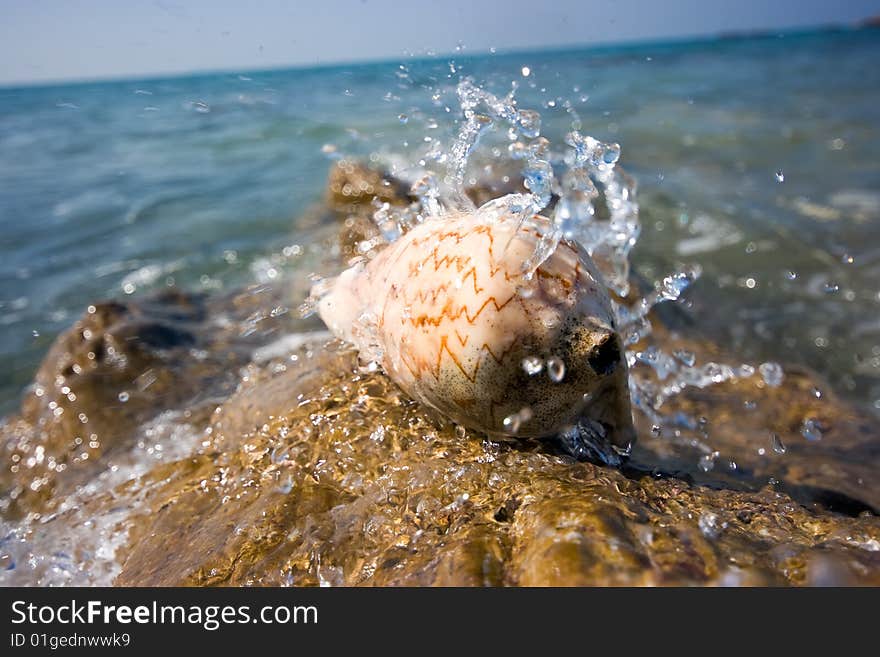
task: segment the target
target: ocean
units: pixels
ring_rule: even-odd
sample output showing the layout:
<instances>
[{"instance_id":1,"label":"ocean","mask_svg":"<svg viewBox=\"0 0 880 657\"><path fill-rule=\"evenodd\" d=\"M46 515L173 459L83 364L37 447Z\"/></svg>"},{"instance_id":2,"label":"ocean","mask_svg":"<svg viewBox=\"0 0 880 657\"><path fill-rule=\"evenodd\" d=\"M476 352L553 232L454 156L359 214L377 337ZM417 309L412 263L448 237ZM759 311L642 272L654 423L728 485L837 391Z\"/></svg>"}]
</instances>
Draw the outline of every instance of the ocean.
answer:
<instances>
[{"instance_id":1,"label":"ocean","mask_svg":"<svg viewBox=\"0 0 880 657\"><path fill-rule=\"evenodd\" d=\"M322 198L331 161L344 155L401 167L453 134L460 119L454 86L465 75L501 95L515 82L518 106L541 111L544 133L558 141L576 120L584 133L621 144L621 165L638 180L643 233L632 259L637 273L650 281L684 263L700 264L704 274L691 293L691 313L706 334L746 362L772 361L815 369L838 394L880 414L880 67L880 30L820 32L570 50L498 54L461 52L454 56L329 67L11 88L0 88L0 414L12 413L51 342L96 299L146 295L162 287L226 290L280 275L307 275L299 271L284 272L277 255L287 247L308 247L312 236L302 214Z\"/></svg>"}]
</instances>

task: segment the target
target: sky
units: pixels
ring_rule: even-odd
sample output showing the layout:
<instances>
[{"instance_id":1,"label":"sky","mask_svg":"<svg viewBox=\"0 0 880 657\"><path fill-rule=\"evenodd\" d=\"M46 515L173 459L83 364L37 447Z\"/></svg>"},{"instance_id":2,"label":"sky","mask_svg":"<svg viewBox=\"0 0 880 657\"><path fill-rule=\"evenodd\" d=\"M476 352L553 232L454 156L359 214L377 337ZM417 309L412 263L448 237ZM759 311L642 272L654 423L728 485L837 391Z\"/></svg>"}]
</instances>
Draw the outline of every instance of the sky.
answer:
<instances>
[{"instance_id":1,"label":"sky","mask_svg":"<svg viewBox=\"0 0 880 657\"><path fill-rule=\"evenodd\" d=\"M0 85L47 81L130 77L218 70L248 70L369 60L405 58L408 54L452 53L460 43L466 53L479 54L494 48L500 51L676 38L755 29L781 30L834 23L847 24L880 13L880 0L546 0L0 0Z\"/></svg>"}]
</instances>

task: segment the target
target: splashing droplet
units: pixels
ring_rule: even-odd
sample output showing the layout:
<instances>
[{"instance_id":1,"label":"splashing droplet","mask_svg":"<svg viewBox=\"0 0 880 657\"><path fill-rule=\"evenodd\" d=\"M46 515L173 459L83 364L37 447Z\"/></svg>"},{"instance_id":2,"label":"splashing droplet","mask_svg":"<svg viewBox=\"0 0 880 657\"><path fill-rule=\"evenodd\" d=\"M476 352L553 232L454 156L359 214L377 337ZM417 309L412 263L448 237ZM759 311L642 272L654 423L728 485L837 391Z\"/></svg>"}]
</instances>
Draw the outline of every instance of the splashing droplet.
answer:
<instances>
[{"instance_id":1,"label":"splashing droplet","mask_svg":"<svg viewBox=\"0 0 880 657\"><path fill-rule=\"evenodd\" d=\"M678 360L688 367L693 367L696 361L695 354L689 351L685 350L676 350L673 354Z\"/></svg>"},{"instance_id":2,"label":"splashing droplet","mask_svg":"<svg viewBox=\"0 0 880 657\"><path fill-rule=\"evenodd\" d=\"M775 174L775 178L778 183L783 183L785 179L785 178L784 174L782 170L777 170Z\"/></svg>"},{"instance_id":3,"label":"splashing droplet","mask_svg":"<svg viewBox=\"0 0 880 657\"><path fill-rule=\"evenodd\" d=\"M523 359L522 364L523 369L529 376L533 376L541 372L543 368L543 364L540 358L530 356Z\"/></svg>"},{"instance_id":4,"label":"splashing droplet","mask_svg":"<svg viewBox=\"0 0 880 657\"><path fill-rule=\"evenodd\" d=\"M514 413L504 418L502 423L505 429L515 434L519 431L521 424L520 417L518 413Z\"/></svg>"},{"instance_id":5,"label":"splashing droplet","mask_svg":"<svg viewBox=\"0 0 880 657\"><path fill-rule=\"evenodd\" d=\"M716 460L719 455L718 452L713 452L710 454L706 454L701 457L698 462L699 468L704 472L708 472L714 469Z\"/></svg>"},{"instance_id":6,"label":"splashing droplet","mask_svg":"<svg viewBox=\"0 0 880 657\"><path fill-rule=\"evenodd\" d=\"M813 418L808 418L804 420L801 429L801 433L808 441L818 441L822 439L823 433L818 421Z\"/></svg>"},{"instance_id":7,"label":"splashing droplet","mask_svg":"<svg viewBox=\"0 0 880 657\"><path fill-rule=\"evenodd\" d=\"M781 439L779 435L774 432L770 434L770 441L771 447L775 453L780 454L786 453L786 447Z\"/></svg>"},{"instance_id":8,"label":"splashing droplet","mask_svg":"<svg viewBox=\"0 0 880 657\"><path fill-rule=\"evenodd\" d=\"M541 116L537 111L531 110L518 110L516 116L516 122L520 132L523 136L531 139L536 138L540 135L541 125Z\"/></svg>"},{"instance_id":9,"label":"splashing droplet","mask_svg":"<svg viewBox=\"0 0 880 657\"><path fill-rule=\"evenodd\" d=\"M784 375L782 367L778 363L772 362L765 362L760 365L758 369L766 385L774 388L780 386L783 381Z\"/></svg>"},{"instance_id":10,"label":"splashing droplet","mask_svg":"<svg viewBox=\"0 0 880 657\"><path fill-rule=\"evenodd\" d=\"M546 364L548 377L555 383L559 383L564 379L565 373L565 363L560 359L556 357L552 357L548 359Z\"/></svg>"},{"instance_id":11,"label":"splashing droplet","mask_svg":"<svg viewBox=\"0 0 880 657\"><path fill-rule=\"evenodd\" d=\"M603 163L610 165L618 162L621 152L619 144L615 143L609 143L605 145L605 149L603 155Z\"/></svg>"},{"instance_id":12,"label":"splashing droplet","mask_svg":"<svg viewBox=\"0 0 880 657\"><path fill-rule=\"evenodd\" d=\"M718 518L715 513L705 512L700 517L698 521L698 526L705 537L712 539L717 538L719 531Z\"/></svg>"},{"instance_id":13,"label":"splashing droplet","mask_svg":"<svg viewBox=\"0 0 880 657\"><path fill-rule=\"evenodd\" d=\"M125 403L130 399L130 395L127 391L123 391L118 394L118 399L120 402Z\"/></svg>"}]
</instances>

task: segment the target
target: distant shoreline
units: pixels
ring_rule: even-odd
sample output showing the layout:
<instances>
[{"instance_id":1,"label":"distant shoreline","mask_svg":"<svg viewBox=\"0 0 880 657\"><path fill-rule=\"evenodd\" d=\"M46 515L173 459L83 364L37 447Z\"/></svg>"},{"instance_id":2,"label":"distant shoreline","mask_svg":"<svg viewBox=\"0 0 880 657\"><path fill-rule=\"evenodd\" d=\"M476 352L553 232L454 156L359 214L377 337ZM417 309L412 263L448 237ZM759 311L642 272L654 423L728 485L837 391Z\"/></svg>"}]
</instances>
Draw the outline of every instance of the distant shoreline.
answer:
<instances>
[{"instance_id":1,"label":"distant shoreline","mask_svg":"<svg viewBox=\"0 0 880 657\"><path fill-rule=\"evenodd\" d=\"M763 29L723 32L705 35L684 36L659 39L613 42L594 44L566 44L549 48L528 48L500 49L496 52L485 51L466 53L447 52L425 55L402 54L398 57L332 62L282 65L265 68L219 69L209 69L185 72L161 72L128 76L104 76L92 78L80 78L10 82L6 83L0 82L0 92L22 89L58 88L75 86L101 84L114 84L126 82L152 82L170 80L207 78L222 75L256 75L303 71L347 69L374 66L385 64L414 63L447 59L464 62L491 57L502 59L525 56L580 53L597 55L619 53L655 48L661 49L736 43L741 41L779 39L806 38L828 34L858 33L876 31L880 34L880 16L866 18L854 24L831 24L805 28L774 30Z\"/></svg>"}]
</instances>

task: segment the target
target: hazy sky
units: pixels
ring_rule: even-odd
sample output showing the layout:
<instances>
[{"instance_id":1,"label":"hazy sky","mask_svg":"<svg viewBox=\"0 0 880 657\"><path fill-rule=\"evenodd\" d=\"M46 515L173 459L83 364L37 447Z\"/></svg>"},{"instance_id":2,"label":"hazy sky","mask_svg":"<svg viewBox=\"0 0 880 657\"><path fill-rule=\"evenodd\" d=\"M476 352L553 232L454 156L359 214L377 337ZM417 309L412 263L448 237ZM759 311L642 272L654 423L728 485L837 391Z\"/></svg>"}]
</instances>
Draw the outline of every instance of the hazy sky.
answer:
<instances>
[{"instance_id":1,"label":"hazy sky","mask_svg":"<svg viewBox=\"0 0 880 657\"><path fill-rule=\"evenodd\" d=\"M830 23L848 23L880 12L880 0L401 0L234 0L0 0L0 84L28 81L133 76L201 70L233 70L402 57L407 53L452 52L459 41L472 53L486 52L490 46L501 50L626 41L706 34L742 29L799 27Z\"/></svg>"}]
</instances>

